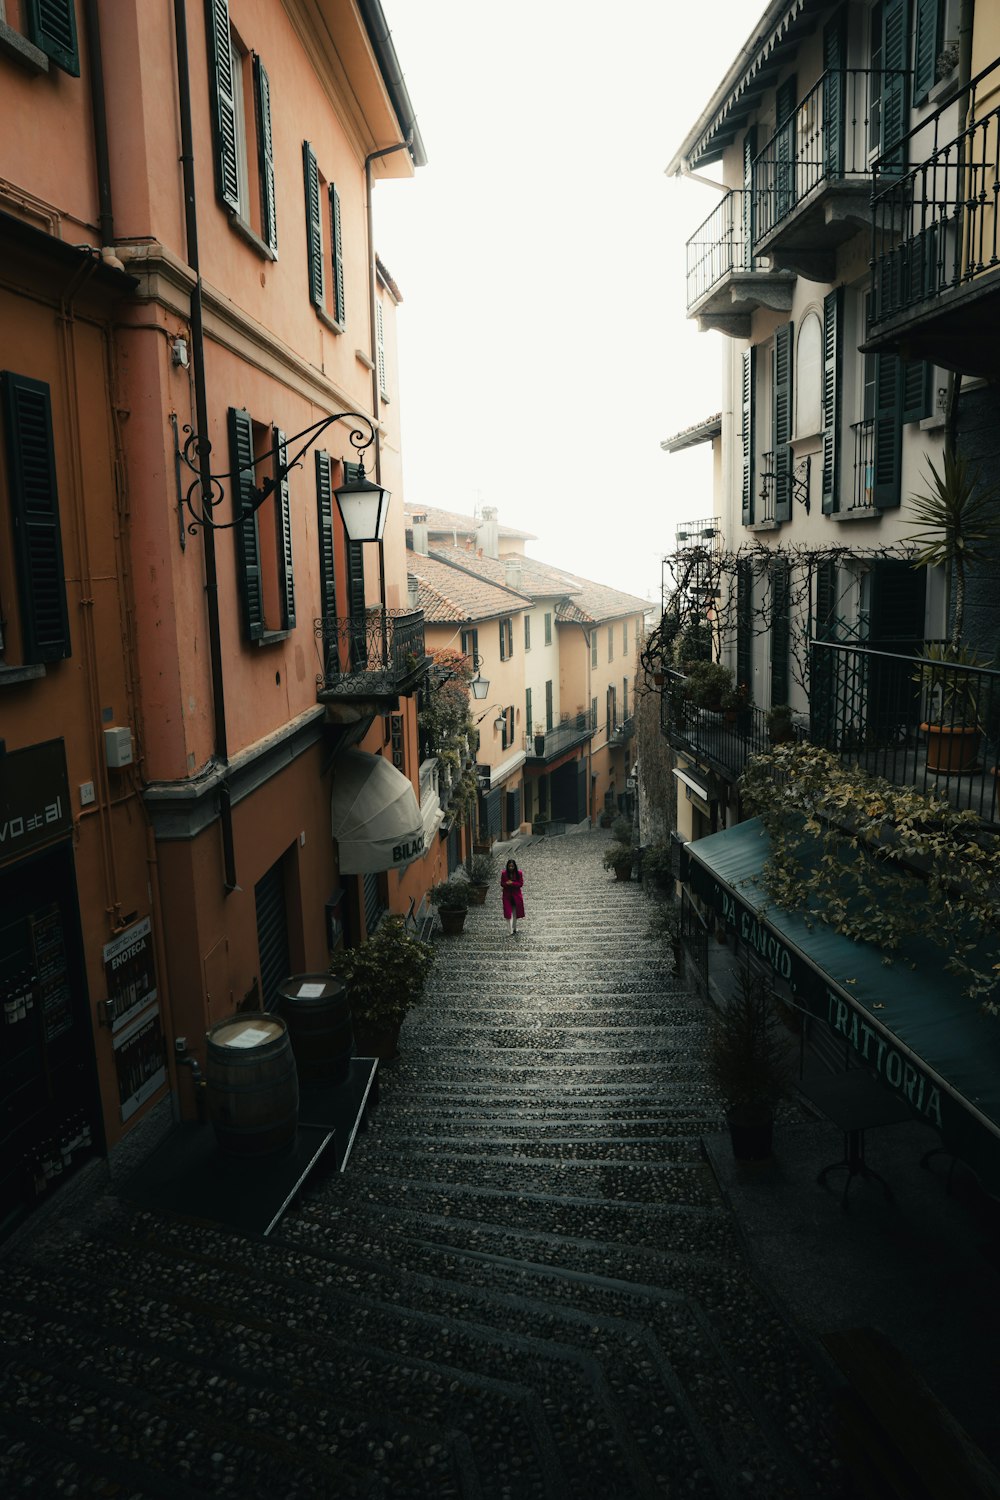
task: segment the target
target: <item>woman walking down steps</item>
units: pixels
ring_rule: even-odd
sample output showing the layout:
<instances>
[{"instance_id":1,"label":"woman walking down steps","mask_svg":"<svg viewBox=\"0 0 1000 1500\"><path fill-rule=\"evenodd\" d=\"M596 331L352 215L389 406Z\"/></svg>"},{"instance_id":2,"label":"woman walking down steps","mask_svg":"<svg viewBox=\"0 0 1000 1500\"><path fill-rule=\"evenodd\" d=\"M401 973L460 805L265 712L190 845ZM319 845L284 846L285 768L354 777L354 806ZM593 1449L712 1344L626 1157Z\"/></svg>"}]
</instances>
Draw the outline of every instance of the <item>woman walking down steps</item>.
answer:
<instances>
[{"instance_id":1,"label":"woman walking down steps","mask_svg":"<svg viewBox=\"0 0 1000 1500\"><path fill-rule=\"evenodd\" d=\"M510 933L514 934L517 929L517 921L524 918L523 886L525 877L512 857L507 863L501 876L502 901L504 918L508 921Z\"/></svg>"}]
</instances>

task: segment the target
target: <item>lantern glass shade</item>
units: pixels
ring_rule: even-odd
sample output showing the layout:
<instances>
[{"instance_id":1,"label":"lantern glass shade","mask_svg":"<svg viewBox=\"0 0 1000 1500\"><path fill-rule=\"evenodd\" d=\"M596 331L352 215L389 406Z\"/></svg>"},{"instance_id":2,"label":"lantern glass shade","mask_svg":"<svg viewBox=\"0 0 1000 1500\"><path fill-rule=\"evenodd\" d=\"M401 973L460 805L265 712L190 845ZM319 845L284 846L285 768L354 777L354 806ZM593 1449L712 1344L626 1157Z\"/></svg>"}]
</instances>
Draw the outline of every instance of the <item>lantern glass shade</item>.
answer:
<instances>
[{"instance_id":1,"label":"lantern glass shade","mask_svg":"<svg viewBox=\"0 0 1000 1500\"><path fill-rule=\"evenodd\" d=\"M477 675L470 683L473 698L479 700L483 700L488 695L490 684L490 679L484 679Z\"/></svg>"},{"instance_id":2,"label":"lantern glass shade","mask_svg":"<svg viewBox=\"0 0 1000 1500\"><path fill-rule=\"evenodd\" d=\"M383 487L368 480L364 476L348 481L334 491L348 540L358 542L382 540L391 492Z\"/></svg>"}]
</instances>

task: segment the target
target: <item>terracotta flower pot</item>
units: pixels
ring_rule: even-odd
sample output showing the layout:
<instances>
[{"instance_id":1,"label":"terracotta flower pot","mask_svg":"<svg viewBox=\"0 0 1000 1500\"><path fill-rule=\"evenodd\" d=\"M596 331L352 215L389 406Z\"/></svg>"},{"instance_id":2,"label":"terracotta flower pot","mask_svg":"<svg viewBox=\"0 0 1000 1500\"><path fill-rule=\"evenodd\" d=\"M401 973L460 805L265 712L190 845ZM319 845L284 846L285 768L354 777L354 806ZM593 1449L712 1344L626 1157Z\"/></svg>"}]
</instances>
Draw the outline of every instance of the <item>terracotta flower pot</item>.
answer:
<instances>
[{"instance_id":1,"label":"terracotta flower pot","mask_svg":"<svg viewBox=\"0 0 1000 1500\"><path fill-rule=\"evenodd\" d=\"M467 912L463 909L458 910L440 908L439 913L443 932L447 935L459 935L463 930Z\"/></svg>"},{"instance_id":2,"label":"terracotta flower pot","mask_svg":"<svg viewBox=\"0 0 1000 1500\"><path fill-rule=\"evenodd\" d=\"M469 894L470 904L480 906L484 905L489 889L488 884L470 883L469 888Z\"/></svg>"},{"instance_id":3,"label":"terracotta flower pot","mask_svg":"<svg viewBox=\"0 0 1000 1500\"><path fill-rule=\"evenodd\" d=\"M981 739L981 732L977 727L953 726L923 722L919 728L927 734L927 747L926 766L929 771L945 774L959 774L970 771L975 767Z\"/></svg>"}]
</instances>

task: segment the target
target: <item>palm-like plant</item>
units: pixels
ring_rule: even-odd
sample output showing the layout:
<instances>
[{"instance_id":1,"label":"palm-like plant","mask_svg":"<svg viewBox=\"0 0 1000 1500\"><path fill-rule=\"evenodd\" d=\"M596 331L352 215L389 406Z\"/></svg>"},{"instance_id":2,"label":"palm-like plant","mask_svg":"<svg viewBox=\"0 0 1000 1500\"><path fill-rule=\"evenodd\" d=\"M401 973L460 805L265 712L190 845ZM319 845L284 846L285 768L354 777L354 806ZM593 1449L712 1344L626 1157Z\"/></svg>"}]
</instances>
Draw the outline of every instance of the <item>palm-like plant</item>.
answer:
<instances>
[{"instance_id":1,"label":"palm-like plant","mask_svg":"<svg viewBox=\"0 0 1000 1500\"><path fill-rule=\"evenodd\" d=\"M944 566L955 578L950 648L958 659L963 631L966 583L969 570L991 559L1000 540L1000 519L995 488L980 488L980 472L948 444L945 448L941 472L929 457L930 485L926 493L911 497L912 513L919 526L905 539L919 548L912 562L915 567Z\"/></svg>"}]
</instances>

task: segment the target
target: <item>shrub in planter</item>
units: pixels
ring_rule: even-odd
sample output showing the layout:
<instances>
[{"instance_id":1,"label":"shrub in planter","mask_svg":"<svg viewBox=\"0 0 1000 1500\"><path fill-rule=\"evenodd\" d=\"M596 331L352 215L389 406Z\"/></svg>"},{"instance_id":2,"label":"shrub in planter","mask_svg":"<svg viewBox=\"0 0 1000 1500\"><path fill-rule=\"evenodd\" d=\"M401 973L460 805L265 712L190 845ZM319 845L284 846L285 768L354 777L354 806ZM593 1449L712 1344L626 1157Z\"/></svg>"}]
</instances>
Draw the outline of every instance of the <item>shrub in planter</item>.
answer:
<instances>
[{"instance_id":1,"label":"shrub in planter","mask_svg":"<svg viewBox=\"0 0 1000 1500\"><path fill-rule=\"evenodd\" d=\"M433 886L429 894L430 901L439 911L443 931L447 934L454 935L462 931L470 900L469 884L467 880L453 878Z\"/></svg>"},{"instance_id":2,"label":"shrub in planter","mask_svg":"<svg viewBox=\"0 0 1000 1500\"><path fill-rule=\"evenodd\" d=\"M489 857L479 854L474 854L467 867L470 901L472 905L483 905L491 882L493 878L493 861Z\"/></svg>"},{"instance_id":3,"label":"shrub in planter","mask_svg":"<svg viewBox=\"0 0 1000 1500\"><path fill-rule=\"evenodd\" d=\"M641 867L643 876L649 878L662 888L668 887L673 879L673 859L670 844L653 844L643 849Z\"/></svg>"},{"instance_id":4,"label":"shrub in planter","mask_svg":"<svg viewBox=\"0 0 1000 1500\"><path fill-rule=\"evenodd\" d=\"M373 935L361 946L344 949L335 954L330 964L330 972L343 980L347 988L358 1055L392 1058L397 1054L399 1029L410 1007L423 999L425 987L434 959L434 947L418 939L406 926L402 916L385 917Z\"/></svg>"},{"instance_id":5,"label":"shrub in planter","mask_svg":"<svg viewBox=\"0 0 1000 1500\"><path fill-rule=\"evenodd\" d=\"M618 880L629 880L634 856L631 846L621 843L613 843L605 850L602 861L605 869L609 870L613 869Z\"/></svg>"},{"instance_id":6,"label":"shrub in planter","mask_svg":"<svg viewBox=\"0 0 1000 1500\"><path fill-rule=\"evenodd\" d=\"M733 679L731 670L721 663L710 661L696 661L688 669L685 686L686 693L691 702L697 707L716 712L721 711L723 694L732 689Z\"/></svg>"},{"instance_id":7,"label":"shrub in planter","mask_svg":"<svg viewBox=\"0 0 1000 1500\"><path fill-rule=\"evenodd\" d=\"M599 826L603 829L611 829L613 820L611 812L607 810L603 810L599 817Z\"/></svg>"},{"instance_id":8,"label":"shrub in planter","mask_svg":"<svg viewBox=\"0 0 1000 1500\"><path fill-rule=\"evenodd\" d=\"M792 711L789 705L785 704L773 705L767 712L766 720L769 737L772 744L778 744L788 742L794 738L794 725Z\"/></svg>"},{"instance_id":9,"label":"shrub in planter","mask_svg":"<svg viewBox=\"0 0 1000 1500\"><path fill-rule=\"evenodd\" d=\"M612 821L611 826L612 835L615 841L626 846L631 846L632 842L633 828L632 820L623 816L619 816Z\"/></svg>"},{"instance_id":10,"label":"shrub in planter","mask_svg":"<svg viewBox=\"0 0 1000 1500\"><path fill-rule=\"evenodd\" d=\"M708 1061L710 1075L723 1097L735 1155L757 1160L770 1155L774 1106L790 1092L792 1072L789 1052L766 983L742 968L737 991L716 1018L710 1035Z\"/></svg>"}]
</instances>

